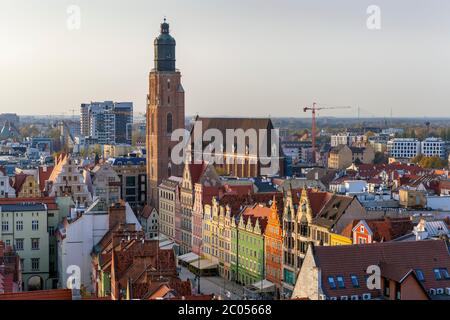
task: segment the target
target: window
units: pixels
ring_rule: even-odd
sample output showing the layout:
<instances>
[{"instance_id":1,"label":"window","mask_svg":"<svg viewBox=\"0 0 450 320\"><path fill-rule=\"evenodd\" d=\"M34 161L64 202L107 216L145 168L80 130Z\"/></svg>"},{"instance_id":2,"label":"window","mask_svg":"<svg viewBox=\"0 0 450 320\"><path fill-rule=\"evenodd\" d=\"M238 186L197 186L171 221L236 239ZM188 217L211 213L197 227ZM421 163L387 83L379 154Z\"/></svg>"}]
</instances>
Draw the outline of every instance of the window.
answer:
<instances>
[{"instance_id":1,"label":"window","mask_svg":"<svg viewBox=\"0 0 450 320\"><path fill-rule=\"evenodd\" d=\"M31 241L31 246L32 250L39 250L39 238L32 238Z\"/></svg>"},{"instance_id":2,"label":"window","mask_svg":"<svg viewBox=\"0 0 450 320\"><path fill-rule=\"evenodd\" d=\"M450 279L450 276L447 269L445 268L436 268L438 269L434 269L433 271L435 275L436 280L440 280L445 279L447 280Z\"/></svg>"},{"instance_id":3,"label":"window","mask_svg":"<svg viewBox=\"0 0 450 320\"><path fill-rule=\"evenodd\" d=\"M441 273L446 280L450 279L450 276L447 269L446 268L442 268L444 269L441 269Z\"/></svg>"},{"instance_id":4,"label":"window","mask_svg":"<svg viewBox=\"0 0 450 320\"><path fill-rule=\"evenodd\" d=\"M442 278L442 276L439 269L434 269L433 271L435 275L436 280L441 280Z\"/></svg>"},{"instance_id":5,"label":"window","mask_svg":"<svg viewBox=\"0 0 450 320\"><path fill-rule=\"evenodd\" d=\"M423 271L420 269L416 269L415 271L418 279L419 281L423 281L425 280L424 277Z\"/></svg>"},{"instance_id":6,"label":"window","mask_svg":"<svg viewBox=\"0 0 450 320\"><path fill-rule=\"evenodd\" d=\"M172 133L173 129L173 117L171 113L168 113L167 115L167 119L166 128L167 133Z\"/></svg>"},{"instance_id":7,"label":"window","mask_svg":"<svg viewBox=\"0 0 450 320\"><path fill-rule=\"evenodd\" d=\"M33 231L37 231L39 228L39 221L37 220L33 220L32 223L32 229Z\"/></svg>"},{"instance_id":8,"label":"window","mask_svg":"<svg viewBox=\"0 0 450 320\"><path fill-rule=\"evenodd\" d=\"M345 288L344 280L342 276L337 276L337 280L339 288L341 289Z\"/></svg>"},{"instance_id":9,"label":"window","mask_svg":"<svg viewBox=\"0 0 450 320\"><path fill-rule=\"evenodd\" d=\"M7 221L2 221L2 231L5 232L9 231L9 222Z\"/></svg>"},{"instance_id":10,"label":"window","mask_svg":"<svg viewBox=\"0 0 450 320\"><path fill-rule=\"evenodd\" d=\"M21 251L24 250L24 245L23 247L24 239L16 239L15 248L17 251Z\"/></svg>"},{"instance_id":11,"label":"window","mask_svg":"<svg viewBox=\"0 0 450 320\"><path fill-rule=\"evenodd\" d=\"M351 275L351 280L353 287L357 288L359 287L359 283L358 279L356 275Z\"/></svg>"},{"instance_id":12,"label":"window","mask_svg":"<svg viewBox=\"0 0 450 320\"><path fill-rule=\"evenodd\" d=\"M335 281L333 277L328 277L328 282L330 286L331 289L336 289L336 285Z\"/></svg>"},{"instance_id":13,"label":"window","mask_svg":"<svg viewBox=\"0 0 450 320\"><path fill-rule=\"evenodd\" d=\"M32 271L39 271L40 259L38 258L33 258L31 259Z\"/></svg>"},{"instance_id":14,"label":"window","mask_svg":"<svg viewBox=\"0 0 450 320\"><path fill-rule=\"evenodd\" d=\"M16 231L22 231L23 229L23 221L16 221Z\"/></svg>"},{"instance_id":15,"label":"window","mask_svg":"<svg viewBox=\"0 0 450 320\"><path fill-rule=\"evenodd\" d=\"M48 229L48 234L51 236L53 236L55 232L55 228L53 226L49 226Z\"/></svg>"}]
</instances>

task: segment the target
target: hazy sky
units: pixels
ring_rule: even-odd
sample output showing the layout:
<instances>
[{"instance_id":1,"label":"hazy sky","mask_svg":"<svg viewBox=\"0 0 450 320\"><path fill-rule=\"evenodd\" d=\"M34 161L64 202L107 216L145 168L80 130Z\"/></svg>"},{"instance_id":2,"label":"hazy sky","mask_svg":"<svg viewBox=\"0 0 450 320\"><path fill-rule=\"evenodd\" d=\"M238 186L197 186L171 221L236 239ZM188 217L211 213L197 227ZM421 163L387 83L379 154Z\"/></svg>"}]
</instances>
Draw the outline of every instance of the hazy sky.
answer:
<instances>
[{"instance_id":1,"label":"hazy sky","mask_svg":"<svg viewBox=\"0 0 450 320\"><path fill-rule=\"evenodd\" d=\"M78 114L81 102L109 100L134 102L136 112L144 113L148 82L148 74L153 65L153 40L158 35L160 22L166 15L177 43L177 67L182 70L186 99L187 115L272 116L305 116L301 108L315 101L328 105L351 105L354 109L320 113L331 116L356 116L356 106L361 107L361 116L389 116L392 107L394 116L450 116L450 0L270 0L69 0L0 0L0 112L15 112L21 114L72 114L71 108ZM381 7L381 30L369 30L366 25L368 5ZM80 30L69 30L67 7L77 4L81 10Z\"/></svg>"}]
</instances>

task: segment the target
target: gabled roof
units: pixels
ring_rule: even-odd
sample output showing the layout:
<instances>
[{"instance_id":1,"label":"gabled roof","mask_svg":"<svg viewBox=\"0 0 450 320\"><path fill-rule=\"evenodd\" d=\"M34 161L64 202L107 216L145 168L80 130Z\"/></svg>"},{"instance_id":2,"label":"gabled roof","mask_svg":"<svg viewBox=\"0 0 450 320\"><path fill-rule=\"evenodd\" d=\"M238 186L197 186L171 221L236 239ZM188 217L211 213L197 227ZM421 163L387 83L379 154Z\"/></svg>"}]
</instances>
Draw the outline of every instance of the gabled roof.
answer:
<instances>
[{"instance_id":1,"label":"gabled roof","mask_svg":"<svg viewBox=\"0 0 450 320\"><path fill-rule=\"evenodd\" d=\"M314 218L314 224L315 224L331 228L341 217L349 206L354 200L356 198L352 197L333 194L330 199L329 199L320 211ZM327 196L330 197L330 195Z\"/></svg>"},{"instance_id":2,"label":"gabled roof","mask_svg":"<svg viewBox=\"0 0 450 320\"><path fill-rule=\"evenodd\" d=\"M188 168L189 168L192 185L194 185L199 182L200 179L202 175L206 169L207 168L207 164L204 162L198 164L196 163L192 163L188 164Z\"/></svg>"},{"instance_id":3,"label":"gabled roof","mask_svg":"<svg viewBox=\"0 0 450 320\"><path fill-rule=\"evenodd\" d=\"M45 190L45 183L50 177L53 171L54 167L52 166L40 166L38 171L39 183L40 190L43 191Z\"/></svg>"},{"instance_id":4,"label":"gabled roof","mask_svg":"<svg viewBox=\"0 0 450 320\"><path fill-rule=\"evenodd\" d=\"M17 195L20 191L21 192L23 185L25 182L28 176L27 174L19 173L20 174L16 174L14 178L14 182L12 186L15 190Z\"/></svg>"},{"instance_id":5,"label":"gabled roof","mask_svg":"<svg viewBox=\"0 0 450 320\"><path fill-rule=\"evenodd\" d=\"M154 208L153 207L149 205L145 205L141 211L140 212L140 216L144 218L144 219L148 219L150 216Z\"/></svg>"}]
</instances>

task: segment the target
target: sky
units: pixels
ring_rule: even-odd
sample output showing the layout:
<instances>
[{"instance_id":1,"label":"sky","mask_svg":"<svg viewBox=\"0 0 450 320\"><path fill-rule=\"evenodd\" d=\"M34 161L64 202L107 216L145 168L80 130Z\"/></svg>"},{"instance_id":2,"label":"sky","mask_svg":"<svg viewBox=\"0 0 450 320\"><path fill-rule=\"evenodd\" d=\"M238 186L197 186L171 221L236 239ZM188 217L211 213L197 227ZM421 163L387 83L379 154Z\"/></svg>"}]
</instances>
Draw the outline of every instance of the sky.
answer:
<instances>
[{"instance_id":1,"label":"sky","mask_svg":"<svg viewBox=\"0 0 450 320\"><path fill-rule=\"evenodd\" d=\"M361 117L392 116L450 117L450 0L440 0L225 0L0 0L0 112L14 112L22 115L39 114L79 114L80 103L109 100L133 102L136 114L144 113L148 86L148 75L153 65L153 40L159 33L160 24L166 15L177 44L177 68L181 69L186 96L186 114L207 116L278 117L305 117L302 108L315 102L328 106L352 106L348 109L321 111L319 116L356 116L359 107ZM370 30L366 25L372 14L366 13L370 4L380 7L380 29ZM73 4L80 9L79 28L73 28L74 11L68 12Z\"/></svg>"}]
</instances>

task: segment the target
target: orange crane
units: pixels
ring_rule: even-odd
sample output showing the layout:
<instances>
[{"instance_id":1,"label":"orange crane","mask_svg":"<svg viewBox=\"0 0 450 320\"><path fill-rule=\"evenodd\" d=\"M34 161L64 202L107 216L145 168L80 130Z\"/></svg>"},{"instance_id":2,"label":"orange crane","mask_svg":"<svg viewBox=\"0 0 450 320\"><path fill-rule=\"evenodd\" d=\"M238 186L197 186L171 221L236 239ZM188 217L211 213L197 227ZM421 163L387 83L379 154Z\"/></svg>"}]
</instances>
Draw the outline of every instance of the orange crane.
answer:
<instances>
[{"instance_id":1,"label":"orange crane","mask_svg":"<svg viewBox=\"0 0 450 320\"><path fill-rule=\"evenodd\" d=\"M311 132L312 138L313 160L315 162L316 141L316 111L320 110L329 109L345 109L352 108L349 106L340 106L334 107L322 106L318 106L318 104L314 102L312 107L304 107L302 111L306 112L310 110L312 111L312 128Z\"/></svg>"}]
</instances>

